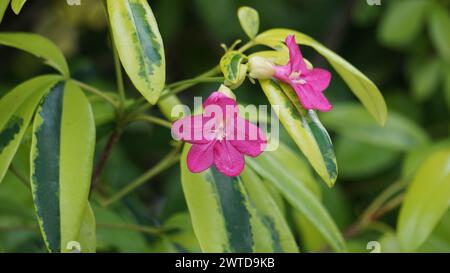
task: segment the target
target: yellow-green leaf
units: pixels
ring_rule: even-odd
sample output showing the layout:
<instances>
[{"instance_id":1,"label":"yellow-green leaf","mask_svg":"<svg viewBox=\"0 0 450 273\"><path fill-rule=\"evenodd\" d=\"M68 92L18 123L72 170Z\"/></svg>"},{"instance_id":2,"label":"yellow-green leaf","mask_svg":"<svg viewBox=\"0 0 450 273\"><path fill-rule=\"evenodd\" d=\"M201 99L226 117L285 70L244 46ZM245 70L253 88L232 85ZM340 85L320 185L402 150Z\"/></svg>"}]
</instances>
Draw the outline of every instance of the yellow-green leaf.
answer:
<instances>
[{"instance_id":1,"label":"yellow-green leaf","mask_svg":"<svg viewBox=\"0 0 450 273\"><path fill-rule=\"evenodd\" d=\"M220 174L214 167L202 173L191 173L187 168L186 163L187 155L190 145L186 145L181 158L181 170L183 191L187 202L194 230L203 252L297 252L295 241L284 219L275 202L264 187L262 181L247 167L239 177L230 177Z\"/></svg>"},{"instance_id":2,"label":"yellow-green leaf","mask_svg":"<svg viewBox=\"0 0 450 273\"><path fill-rule=\"evenodd\" d=\"M302 33L288 29L273 29L260 34L254 40L259 44L263 44L278 50L286 48L282 43L288 35L295 35L297 43L311 47L327 59L331 65L343 79L352 91L377 121L379 124L384 125L387 115L387 108L384 99L376 85L366 76L356 68L344 59L312 38Z\"/></svg>"},{"instance_id":3,"label":"yellow-green leaf","mask_svg":"<svg viewBox=\"0 0 450 273\"><path fill-rule=\"evenodd\" d=\"M78 240L85 213L90 184L95 144L95 124L93 114L88 101L84 94L77 86L70 82L66 83L61 82L56 84L42 101L34 120L32 144L30 157L31 165L31 181L35 206L41 230L48 249L52 252L66 251L68 243Z\"/></svg>"},{"instance_id":4,"label":"yellow-green leaf","mask_svg":"<svg viewBox=\"0 0 450 273\"><path fill-rule=\"evenodd\" d=\"M257 11L251 7L243 6L238 9L238 17L242 28L249 38L252 39L258 34L259 28L259 15Z\"/></svg>"},{"instance_id":5,"label":"yellow-green leaf","mask_svg":"<svg viewBox=\"0 0 450 273\"><path fill-rule=\"evenodd\" d=\"M246 78L247 66L242 63L247 59L245 55L237 51L229 51L222 57L220 63L220 67L225 79L224 84L232 88L236 88L240 86Z\"/></svg>"},{"instance_id":6,"label":"yellow-green leaf","mask_svg":"<svg viewBox=\"0 0 450 273\"><path fill-rule=\"evenodd\" d=\"M3 18L4 15L9 5L10 1L11 0L3 0L1 1L0 2L0 23L2 22Z\"/></svg>"},{"instance_id":7,"label":"yellow-green leaf","mask_svg":"<svg viewBox=\"0 0 450 273\"><path fill-rule=\"evenodd\" d=\"M25 51L34 55L37 57L44 59L45 63L50 66L54 68L67 78L70 76L69 69L67 63L63 54L59 48L50 40L42 36L36 34L24 33L20 33L0 33L0 45L12 47Z\"/></svg>"},{"instance_id":8,"label":"yellow-green leaf","mask_svg":"<svg viewBox=\"0 0 450 273\"><path fill-rule=\"evenodd\" d=\"M450 204L450 148L433 153L418 170L413 180L406 193L404 201L400 211L397 228L397 234L401 247L406 251L413 251L419 247L427 238L431 233L441 218L448 209Z\"/></svg>"},{"instance_id":9,"label":"yellow-green leaf","mask_svg":"<svg viewBox=\"0 0 450 273\"><path fill-rule=\"evenodd\" d=\"M150 7L146 0L107 0L109 18L112 29L114 43L117 49L121 61L128 75L136 88L151 104L155 104L158 100L165 85L165 56L163 42L157 25L156 20Z\"/></svg>"},{"instance_id":10,"label":"yellow-green leaf","mask_svg":"<svg viewBox=\"0 0 450 273\"><path fill-rule=\"evenodd\" d=\"M35 78L21 84L4 96L0 101L0 182L1 182L13 158L30 123L35 110L41 98L49 89L56 82L62 78L56 75L48 75Z\"/></svg>"},{"instance_id":11,"label":"yellow-green leaf","mask_svg":"<svg viewBox=\"0 0 450 273\"><path fill-rule=\"evenodd\" d=\"M335 183L337 176L337 164L330 137L318 119L315 112L302 110L298 99L290 99L284 92L293 92L290 88L273 80L260 80L261 86L272 107L276 106L279 110L278 117L286 130L316 171L330 188Z\"/></svg>"},{"instance_id":12,"label":"yellow-green leaf","mask_svg":"<svg viewBox=\"0 0 450 273\"><path fill-rule=\"evenodd\" d=\"M87 203L80 230L79 236L78 237L78 241L80 245L81 249L80 249L82 253L96 253L96 221L95 216L91 207L89 203Z\"/></svg>"},{"instance_id":13,"label":"yellow-green leaf","mask_svg":"<svg viewBox=\"0 0 450 273\"><path fill-rule=\"evenodd\" d=\"M287 151L284 147L280 146L277 151L269 152L265 152L257 158L247 160L248 164L260 175L271 182L291 205L295 209L323 236L333 249L340 252L345 251L345 243L339 230L331 217L324 207L320 202L320 193L308 169L296 156ZM284 165L289 160L293 160L292 164L298 164L297 171L293 171L294 165Z\"/></svg>"},{"instance_id":14,"label":"yellow-green leaf","mask_svg":"<svg viewBox=\"0 0 450 273\"><path fill-rule=\"evenodd\" d=\"M18 15L23 7L27 0L12 0L11 5L12 8L15 14Z\"/></svg>"}]
</instances>

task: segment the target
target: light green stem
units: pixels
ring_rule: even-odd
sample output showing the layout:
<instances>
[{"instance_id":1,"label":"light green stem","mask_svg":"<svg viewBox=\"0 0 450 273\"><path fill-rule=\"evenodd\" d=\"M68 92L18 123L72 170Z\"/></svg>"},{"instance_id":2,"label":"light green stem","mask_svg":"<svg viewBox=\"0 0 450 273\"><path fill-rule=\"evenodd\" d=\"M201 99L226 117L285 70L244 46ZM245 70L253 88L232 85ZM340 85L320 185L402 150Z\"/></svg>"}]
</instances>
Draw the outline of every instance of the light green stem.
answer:
<instances>
[{"instance_id":1,"label":"light green stem","mask_svg":"<svg viewBox=\"0 0 450 273\"><path fill-rule=\"evenodd\" d=\"M106 207L118 201L136 189L144 184L152 178L164 171L170 167L178 161L180 156L179 153L179 146L174 151L167 155L165 158L152 168L122 189L111 198L103 202L102 206Z\"/></svg>"},{"instance_id":2,"label":"light green stem","mask_svg":"<svg viewBox=\"0 0 450 273\"><path fill-rule=\"evenodd\" d=\"M104 92L94 87L79 81L72 79L71 81L75 84L77 85L84 90L92 93L101 98L109 103L116 109L120 108L119 107L119 104L112 98L109 96Z\"/></svg>"},{"instance_id":3,"label":"light green stem","mask_svg":"<svg viewBox=\"0 0 450 273\"><path fill-rule=\"evenodd\" d=\"M167 128L171 129L172 125L171 123L166 120L152 116L146 115L140 115L132 119L132 121L144 121L152 124L156 124Z\"/></svg>"}]
</instances>

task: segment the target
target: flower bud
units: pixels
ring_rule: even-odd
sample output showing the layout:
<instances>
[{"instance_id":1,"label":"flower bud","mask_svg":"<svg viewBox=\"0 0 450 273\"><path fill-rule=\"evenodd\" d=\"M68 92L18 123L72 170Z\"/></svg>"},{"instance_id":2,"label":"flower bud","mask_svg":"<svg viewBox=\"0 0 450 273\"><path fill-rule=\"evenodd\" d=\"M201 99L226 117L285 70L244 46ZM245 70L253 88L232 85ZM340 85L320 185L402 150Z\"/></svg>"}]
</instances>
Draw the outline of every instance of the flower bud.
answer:
<instances>
[{"instance_id":1,"label":"flower bud","mask_svg":"<svg viewBox=\"0 0 450 273\"><path fill-rule=\"evenodd\" d=\"M226 86L222 84L218 90L218 92L219 92L235 100L236 100L236 97L232 90Z\"/></svg>"},{"instance_id":2,"label":"flower bud","mask_svg":"<svg viewBox=\"0 0 450 273\"><path fill-rule=\"evenodd\" d=\"M258 56L254 56L249 58L248 64L249 68L249 75L251 78L258 79L268 79L272 78L275 73L275 71L274 64L272 63L268 60L264 58Z\"/></svg>"}]
</instances>

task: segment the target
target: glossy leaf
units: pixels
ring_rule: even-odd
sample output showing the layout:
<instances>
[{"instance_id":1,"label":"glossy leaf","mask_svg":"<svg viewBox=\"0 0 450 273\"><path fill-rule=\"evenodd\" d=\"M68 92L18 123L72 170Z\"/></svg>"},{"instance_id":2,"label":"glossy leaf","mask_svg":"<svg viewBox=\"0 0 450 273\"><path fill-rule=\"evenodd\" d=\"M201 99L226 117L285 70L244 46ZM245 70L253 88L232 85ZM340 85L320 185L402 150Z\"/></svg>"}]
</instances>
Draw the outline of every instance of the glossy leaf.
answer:
<instances>
[{"instance_id":1,"label":"glossy leaf","mask_svg":"<svg viewBox=\"0 0 450 273\"><path fill-rule=\"evenodd\" d=\"M65 251L68 243L77 240L79 235L85 213L90 184L95 143L95 123L91 108L87 99L81 90L69 81L66 85L62 82L55 85L43 100L34 119L32 145L30 158L31 162L31 181L35 206L41 230L47 246L50 252L56 252Z\"/></svg>"},{"instance_id":2,"label":"glossy leaf","mask_svg":"<svg viewBox=\"0 0 450 273\"><path fill-rule=\"evenodd\" d=\"M288 35L295 35L297 43L311 47L327 59L331 65L342 78L353 92L372 115L378 123L382 125L385 123L387 116L387 108L383 97L378 88L369 78L348 62L341 57L312 38L302 33L288 29L272 29L257 36L255 40L256 42L273 48L277 50L284 50L285 46L282 43Z\"/></svg>"},{"instance_id":3,"label":"glossy leaf","mask_svg":"<svg viewBox=\"0 0 450 273\"><path fill-rule=\"evenodd\" d=\"M229 86L232 88L236 88L240 86L246 78L247 66L242 63L247 59L245 55L237 51L229 51L222 57L220 63L220 67L225 79L225 85Z\"/></svg>"},{"instance_id":4,"label":"glossy leaf","mask_svg":"<svg viewBox=\"0 0 450 273\"><path fill-rule=\"evenodd\" d=\"M34 55L37 57L44 59L45 63L59 71L63 76L68 77L70 76L69 69L67 63L63 54L59 48L51 41L44 37L39 35L27 33L20 33L17 32L13 33L0 33L0 45L12 47L25 51Z\"/></svg>"},{"instance_id":5,"label":"glossy leaf","mask_svg":"<svg viewBox=\"0 0 450 273\"><path fill-rule=\"evenodd\" d=\"M321 193L320 187L315 180L310 168L307 163L292 151L284 143L280 143L276 150L272 151L267 151L255 158L249 158L245 161L251 165L253 169L259 169L255 166L262 166L268 169L272 175L271 177L277 177L278 180L283 181L288 181L293 184L301 183L316 196L320 199ZM269 178L264 175L264 173L260 173L261 176L267 179Z\"/></svg>"},{"instance_id":6,"label":"glossy leaf","mask_svg":"<svg viewBox=\"0 0 450 273\"><path fill-rule=\"evenodd\" d=\"M316 171L326 183L328 186L332 186L336 180L337 176L337 164L330 137L318 119L314 111L303 111L297 98L290 100L285 93L293 92L292 89L273 80L261 80L260 84L271 105L278 106L279 110L278 117L286 130Z\"/></svg>"},{"instance_id":7,"label":"glossy leaf","mask_svg":"<svg viewBox=\"0 0 450 273\"><path fill-rule=\"evenodd\" d=\"M12 8L15 14L18 15L23 7L27 0L12 0L11 5Z\"/></svg>"},{"instance_id":8,"label":"glossy leaf","mask_svg":"<svg viewBox=\"0 0 450 273\"><path fill-rule=\"evenodd\" d=\"M245 7L240 7L238 10L238 17L242 28L249 38L252 39L258 34L259 28L259 16L258 12L254 9L253 8L244 6Z\"/></svg>"},{"instance_id":9,"label":"glossy leaf","mask_svg":"<svg viewBox=\"0 0 450 273\"><path fill-rule=\"evenodd\" d=\"M125 0L121 1L109 0L107 2L109 18L112 29L113 39L121 61L127 73L137 90L152 104L156 103L165 85L165 56L163 42L157 26L156 20L150 7L146 0Z\"/></svg>"},{"instance_id":10,"label":"glossy leaf","mask_svg":"<svg viewBox=\"0 0 450 273\"><path fill-rule=\"evenodd\" d=\"M408 152L403 160L402 173L403 179L410 180L417 170L429 156L438 151L445 149L450 148L450 139L447 139L439 141L434 141L433 143L429 143L416 148Z\"/></svg>"},{"instance_id":11,"label":"glossy leaf","mask_svg":"<svg viewBox=\"0 0 450 273\"><path fill-rule=\"evenodd\" d=\"M0 23L2 22L4 15L10 3L10 0L3 0L1 1L0 2Z\"/></svg>"},{"instance_id":12,"label":"glossy leaf","mask_svg":"<svg viewBox=\"0 0 450 273\"><path fill-rule=\"evenodd\" d=\"M181 160L182 186L191 216L194 230L203 252L296 252L297 250L294 240L283 217L276 204L259 179L250 169L246 168L240 177L230 177L222 175L214 167L202 173L194 174L187 169L186 162L187 153L190 146L186 144Z\"/></svg>"},{"instance_id":13,"label":"glossy leaf","mask_svg":"<svg viewBox=\"0 0 450 273\"><path fill-rule=\"evenodd\" d=\"M289 203L305 217L326 240L335 251L345 251L345 243L339 230L334 222L326 210L320 202L317 194L310 190L311 186L308 177L307 172L303 173L301 179L298 171L296 178L291 177L287 170L284 170L282 164L278 160L279 156L273 156L279 152L266 152L255 159L247 160L251 167L259 174L271 182L280 192ZM299 169L305 169L300 166Z\"/></svg>"},{"instance_id":14,"label":"glossy leaf","mask_svg":"<svg viewBox=\"0 0 450 273\"><path fill-rule=\"evenodd\" d=\"M445 149L437 152L430 156L417 171L412 183L407 190L403 204L401 208L397 226L397 234L400 244L405 251L412 251L418 248L427 238L431 233L441 218L448 209L450 204L450 149Z\"/></svg>"},{"instance_id":15,"label":"glossy leaf","mask_svg":"<svg viewBox=\"0 0 450 273\"><path fill-rule=\"evenodd\" d=\"M397 113L393 112L390 114L385 126L381 127L376 124L362 107L354 103L343 103L339 104L335 104L332 112L328 113L322 113L321 119L326 126L342 135L359 141L394 150L403 151L408 150L428 142L429 138L423 129L405 117Z\"/></svg>"},{"instance_id":16,"label":"glossy leaf","mask_svg":"<svg viewBox=\"0 0 450 273\"><path fill-rule=\"evenodd\" d=\"M404 47L410 45L419 34L423 28L427 14L428 7L431 1L425 0L399 0L391 2L382 18L378 31L378 38L385 44L392 47Z\"/></svg>"},{"instance_id":17,"label":"glossy leaf","mask_svg":"<svg viewBox=\"0 0 450 273\"><path fill-rule=\"evenodd\" d=\"M89 203L87 203L80 230L79 235L77 240L80 244L82 254L83 253L96 253L96 221L94 213Z\"/></svg>"},{"instance_id":18,"label":"glossy leaf","mask_svg":"<svg viewBox=\"0 0 450 273\"><path fill-rule=\"evenodd\" d=\"M35 110L38 105L41 98L49 89L56 82L62 78L60 76L48 75L35 78L23 83L16 87L2 98L0 101L0 182L1 182L13 158L30 123Z\"/></svg>"},{"instance_id":19,"label":"glossy leaf","mask_svg":"<svg viewBox=\"0 0 450 273\"><path fill-rule=\"evenodd\" d=\"M429 18L429 25L431 37L435 47L441 56L441 57L450 62L450 14L446 8L437 4L435 5L430 13Z\"/></svg>"}]
</instances>

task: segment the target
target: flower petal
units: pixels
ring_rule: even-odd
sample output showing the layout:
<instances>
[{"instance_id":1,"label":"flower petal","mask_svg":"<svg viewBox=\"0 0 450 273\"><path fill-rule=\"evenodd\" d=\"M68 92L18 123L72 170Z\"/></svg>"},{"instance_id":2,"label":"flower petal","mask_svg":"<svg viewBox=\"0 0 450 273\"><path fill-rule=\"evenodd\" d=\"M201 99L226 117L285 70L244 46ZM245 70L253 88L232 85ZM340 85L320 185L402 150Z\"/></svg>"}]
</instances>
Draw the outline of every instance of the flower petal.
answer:
<instances>
[{"instance_id":1,"label":"flower petal","mask_svg":"<svg viewBox=\"0 0 450 273\"><path fill-rule=\"evenodd\" d=\"M275 70L274 77L284 82L288 82L290 81L289 76L291 73L291 68L289 64L288 65L282 66L274 66Z\"/></svg>"},{"instance_id":2,"label":"flower petal","mask_svg":"<svg viewBox=\"0 0 450 273\"><path fill-rule=\"evenodd\" d=\"M230 142L238 151L251 157L255 157L261 154L266 147L267 141L264 134L260 128L254 124L242 118L238 117L236 120L235 128L233 128L233 132L231 134L227 134L227 138Z\"/></svg>"},{"instance_id":3,"label":"flower petal","mask_svg":"<svg viewBox=\"0 0 450 273\"><path fill-rule=\"evenodd\" d=\"M332 106L322 92L314 90L312 86L308 84L302 84L304 85L298 84L300 85L294 85L294 89L299 97L300 101L302 105L305 109L315 109L324 112L330 111L332 108Z\"/></svg>"},{"instance_id":4,"label":"flower petal","mask_svg":"<svg viewBox=\"0 0 450 273\"><path fill-rule=\"evenodd\" d=\"M297 44L294 35L289 35L288 37L287 35L285 42L289 49L291 71L294 72L300 72L304 73L308 72L306 64L304 61L300 48Z\"/></svg>"},{"instance_id":5,"label":"flower petal","mask_svg":"<svg viewBox=\"0 0 450 273\"><path fill-rule=\"evenodd\" d=\"M322 69L318 68L314 68L314 69L309 71L309 73L306 73L302 79L304 79L307 83L311 85L315 91L322 92L329 86L331 79L331 74L329 71Z\"/></svg>"},{"instance_id":6,"label":"flower petal","mask_svg":"<svg viewBox=\"0 0 450 273\"><path fill-rule=\"evenodd\" d=\"M218 141L214 147L214 161L216 168L217 166L218 171L227 176L237 176L241 173L244 168L245 161L244 160L244 155L239 152L230 142L225 140L226 141Z\"/></svg>"},{"instance_id":7,"label":"flower petal","mask_svg":"<svg viewBox=\"0 0 450 273\"><path fill-rule=\"evenodd\" d=\"M205 114L216 117L218 120L219 118L226 119L224 118L237 115L237 105L235 100L231 98L220 92L217 91L212 93L204 103L203 106L205 110Z\"/></svg>"},{"instance_id":8,"label":"flower petal","mask_svg":"<svg viewBox=\"0 0 450 273\"><path fill-rule=\"evenodd\" d=\"M191 172L196 173L201 172L209 168L214 162L214 151L215 141L212 141L206 144L193 144L190 149L187 156L187 164L188 168Z\"/></svg>"},{"instance_id":9,"label":"flower petal","mask_svg":"<svg viewBox=\"0 0 450 273\"><path fill-rule=\"evenodd\" d=\"M188 116L184 118L178 120L173 124L171 129L173 138L179 140L190 143L195 144L205 144L212 140L215 137L212 133L213 129L215 125L211 117L200 115L196 115L192 116Z\"/></svg>"}]
</instances>

